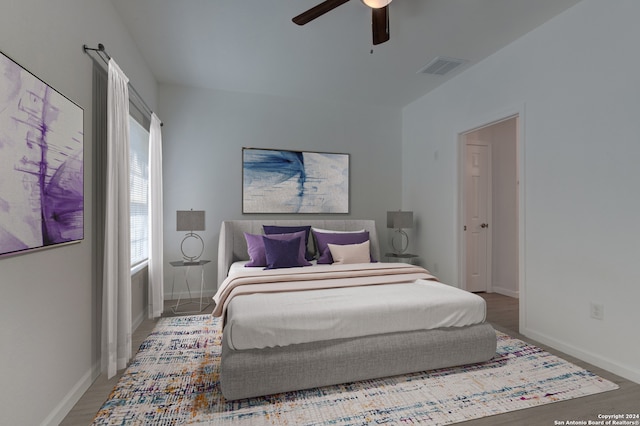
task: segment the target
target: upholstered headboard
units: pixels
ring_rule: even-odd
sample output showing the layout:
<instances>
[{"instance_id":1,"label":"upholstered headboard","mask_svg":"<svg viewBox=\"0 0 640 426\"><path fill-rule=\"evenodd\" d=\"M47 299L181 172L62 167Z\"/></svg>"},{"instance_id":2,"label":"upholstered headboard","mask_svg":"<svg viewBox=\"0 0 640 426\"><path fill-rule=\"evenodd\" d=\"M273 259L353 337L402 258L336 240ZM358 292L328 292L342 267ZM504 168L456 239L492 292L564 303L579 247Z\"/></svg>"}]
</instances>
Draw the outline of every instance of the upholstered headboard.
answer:
<instances>
[{"instance_id":1,"label":"upholstered headboard","mask_svg":"<svg viewBox=\"0 0 640 426\"><path fill-rule=\"evenodd\" d=\"M371 256L376 260L381 260L375 222L372 220L233 220L222 222L220 232L218 252L218 286L227 276L227 272L234 261L249 260L246 241L244 236L245 232L252 234L263 234L263 225L293 226L308 226L339 231L354 231L363 229L369 232ZM310 237L310 250L313 242Z\"/></svg>"}]
</instances>

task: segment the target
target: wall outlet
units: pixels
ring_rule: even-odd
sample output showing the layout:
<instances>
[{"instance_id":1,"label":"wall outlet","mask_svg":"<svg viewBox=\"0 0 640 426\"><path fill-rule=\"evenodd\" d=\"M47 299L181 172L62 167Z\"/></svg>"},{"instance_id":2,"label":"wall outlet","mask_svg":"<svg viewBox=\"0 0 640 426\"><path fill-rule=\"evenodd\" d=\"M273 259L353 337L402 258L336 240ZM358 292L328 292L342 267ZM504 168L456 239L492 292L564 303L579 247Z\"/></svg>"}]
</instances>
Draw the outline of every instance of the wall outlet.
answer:
<instances>
[{"instance_id":1,"label":"wall outlet","mask_svg":"<svg viewBox=\"0 0 640 426\"><path fill-rule=\"evenodd\" d=\"M590 305L590 317L598 320L603 320L604 318L604 306L603 304L595 303L592 302Z\"/></svg>"}]
</instances>

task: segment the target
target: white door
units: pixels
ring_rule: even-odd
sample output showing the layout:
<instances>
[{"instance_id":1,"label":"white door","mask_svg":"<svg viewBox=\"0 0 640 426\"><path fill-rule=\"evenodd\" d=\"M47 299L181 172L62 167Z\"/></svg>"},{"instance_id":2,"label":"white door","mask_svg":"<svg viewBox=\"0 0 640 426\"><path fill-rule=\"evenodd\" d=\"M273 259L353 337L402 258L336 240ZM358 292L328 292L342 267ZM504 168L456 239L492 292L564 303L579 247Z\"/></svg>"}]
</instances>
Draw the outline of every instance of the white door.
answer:
<instances>
[{"instance_id":1,"label":"white door","mask_svg":"<svg viewBox=\"0 0 640 426\"><path fill-rule=\"evenodd\" d=\"M491 253L490 248L490 225L489 221L491 201L490 172L490 145L481 143L469 142L465 146L465 229L466 251L466 290L473 292L483 292L489 290Z\"/></svg>"}]
</instances>

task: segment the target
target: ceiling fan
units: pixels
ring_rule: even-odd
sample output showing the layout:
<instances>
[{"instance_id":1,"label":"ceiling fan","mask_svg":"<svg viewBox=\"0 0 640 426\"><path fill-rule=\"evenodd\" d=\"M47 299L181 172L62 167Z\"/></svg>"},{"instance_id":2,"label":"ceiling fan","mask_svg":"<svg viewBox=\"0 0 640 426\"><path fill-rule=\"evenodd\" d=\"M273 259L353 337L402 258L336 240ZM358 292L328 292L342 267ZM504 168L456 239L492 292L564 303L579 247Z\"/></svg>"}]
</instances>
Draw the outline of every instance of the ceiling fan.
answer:
<instances>
[{"instance_id":1,"label":"ceiling fan","mask_svg":"<svg viewBox=\"0 0 640 426\"><path fill-rule=\"evenodd\" d=\"M392 0L360 0L366 5L372 9L372 24L373 44L376 45L383 43L389 40L389 18L388 7ZM350 0L327 0L293 18L292 21L298 25L304 25L345 3Z\"/></svg>"}]
</instances>

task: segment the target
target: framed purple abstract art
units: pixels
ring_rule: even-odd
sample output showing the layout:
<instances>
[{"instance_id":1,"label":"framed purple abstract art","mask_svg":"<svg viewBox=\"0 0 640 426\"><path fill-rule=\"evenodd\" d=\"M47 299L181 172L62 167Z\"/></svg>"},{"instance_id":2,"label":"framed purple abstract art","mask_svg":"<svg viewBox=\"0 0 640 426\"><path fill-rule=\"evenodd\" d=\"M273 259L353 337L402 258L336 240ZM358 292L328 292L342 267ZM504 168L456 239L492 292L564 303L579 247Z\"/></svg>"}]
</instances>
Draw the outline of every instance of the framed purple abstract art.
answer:
<instances>
[{"instance_id":1,"label":"framed purple abstract art","mask_svg":"<svg viewBox=\"0 0 640 426\"><path fill-rule=\"evenodd\" d=\"M82 240L84 236L83 145L83 109L0 52L0 257Z\"/></svg>"}]
</instances>

